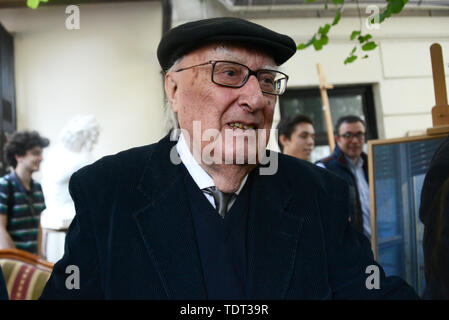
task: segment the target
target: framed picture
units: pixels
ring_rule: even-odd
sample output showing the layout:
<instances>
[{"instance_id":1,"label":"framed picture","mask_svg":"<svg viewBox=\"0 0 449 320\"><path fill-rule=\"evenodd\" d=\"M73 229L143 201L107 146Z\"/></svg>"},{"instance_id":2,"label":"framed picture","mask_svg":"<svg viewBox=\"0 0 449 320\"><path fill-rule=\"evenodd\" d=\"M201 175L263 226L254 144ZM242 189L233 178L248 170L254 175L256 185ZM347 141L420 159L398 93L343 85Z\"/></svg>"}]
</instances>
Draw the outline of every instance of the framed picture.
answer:
<instances>
[{"instance_id":1,"label":"framed picture","mask_svg":"<svg viewBox=\"0 0 449 320\"><path fill-rule=\"evenodd\" d=\"M384 268L387 276L396 275L407 281L421 295L425 284L424 274L422 241L424 227L419 218L419 210L422 186L433 155L444 139L446 134L430 136L418 136L395 139L381 140L368 141L370 194L371 240L372 247L376 261Z\"/></svg>"}]
</instances>

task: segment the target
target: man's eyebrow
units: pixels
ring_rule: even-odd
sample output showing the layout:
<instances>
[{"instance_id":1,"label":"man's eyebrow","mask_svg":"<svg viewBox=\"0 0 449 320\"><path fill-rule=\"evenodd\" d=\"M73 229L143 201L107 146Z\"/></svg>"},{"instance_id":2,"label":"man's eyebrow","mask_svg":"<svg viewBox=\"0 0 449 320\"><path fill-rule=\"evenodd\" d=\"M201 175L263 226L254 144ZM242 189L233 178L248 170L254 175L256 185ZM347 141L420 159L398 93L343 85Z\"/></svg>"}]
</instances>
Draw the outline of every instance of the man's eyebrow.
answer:
<instances>
[{"instance_id":1,"label":"man's eyebrow","mask_svg":"<svg viewBox=\"0 0 449 320\"><path fill-rule=\"evenodd\" d=\"M280 71L280 67L278 66L268 65L266 65L260 68L261 69L265 69L269 70Z\"/></svg>"}]
</instances>

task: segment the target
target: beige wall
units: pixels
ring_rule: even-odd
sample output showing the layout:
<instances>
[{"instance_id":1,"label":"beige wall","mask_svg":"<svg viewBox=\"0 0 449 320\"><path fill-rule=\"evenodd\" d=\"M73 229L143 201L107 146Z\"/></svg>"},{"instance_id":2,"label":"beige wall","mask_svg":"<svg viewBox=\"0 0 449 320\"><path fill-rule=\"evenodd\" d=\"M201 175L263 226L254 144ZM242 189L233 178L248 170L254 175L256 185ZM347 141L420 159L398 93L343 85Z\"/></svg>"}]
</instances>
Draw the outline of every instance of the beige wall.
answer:
<instances>
[{"instance_id":1,"label":"beige wall","mask_svg":"<svg viewBox=\"0 0 449 320\"><path fill-rule=\"evenodd\" d=\"M18 129L36 129L55 142L60 130L71 117L78 114L93 114L102 126L99 142L94 152L95 158L129 148L154 142L163 136L164 131L163 114L163 95L160 69L156 56L156 50L161 35L162 19L162 11L160 2L145 2L141 3L80 5L80 30L67 30L65 26L65 6L42 7L35 11L30 9L14 9L0 10L0 20L7 30L14 34L16 95L18 118Z\"/></svg>"}]
</instances>

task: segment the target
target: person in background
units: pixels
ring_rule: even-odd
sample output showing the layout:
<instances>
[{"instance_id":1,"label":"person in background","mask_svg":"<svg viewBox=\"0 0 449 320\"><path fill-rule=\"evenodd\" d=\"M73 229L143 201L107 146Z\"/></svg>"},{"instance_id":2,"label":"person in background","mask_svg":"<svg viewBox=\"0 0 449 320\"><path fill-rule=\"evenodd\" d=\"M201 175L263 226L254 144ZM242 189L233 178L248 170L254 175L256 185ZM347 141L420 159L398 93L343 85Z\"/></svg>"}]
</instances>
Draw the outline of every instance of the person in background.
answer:
<instances>
[{"instance_id":1,"label":"person in background","mask_svg":"<svg viewBox=\"0 0 449 320\"><path fill-rule=\"evenodd\" d=\"M423 297L425 299L449 299L449 137L447 137L436 152L431 162L423 184L419 216L424 225L423 245L424 261L424 269L426 281L426 288Z\"/></svg>"},{"instance_id":2,"label":"person in background","mask_svg":"<svg viewBox=\"0 0 449 320\"><path fill-rule=\"evenodd\" d=\"M20 131L14 133L9 137L4 149L7 165L11 166L13 170L8 174L0 178L0 249L9 248L15 248L27 251L34 254L39 254L40 243L40 214L45 207L44 198L40 184L32 179L32 174L39 170L42 159L43 148L49 146L49 140L40 136L38 132L34 131Z\"/></svg>"},{"instance_id":3,"label":"person in background","mask_svg":"<svg viewBox=\"0 0 449 320\"><path fill-rule=\"evenodd\" d=\"M366 127L365 123L360 117L353 115L348 115L338 119L335 128L335 135L336 145L332 154L326 158L319 160L316 164L331 171L344 179L350 185L350 197L351 201L354 205L349 217L352 225L360 232L369 238L371 234L370 221L370 204L368 174L368 161L367 156L363 149L366 133Z\"/></svg>"},{"instance_id":4,"label":"person in background","mask_svg":"<svg viewBox=\"0 0 449 320\"><path fill-rule=\"evenodd\" d=\"M278 133L278 144L282 153L304 160L310 161L310 157L315 145L315 132L312 121L308 116L299 114L295 116L283 119L279 123L277 127Z\"/></svg>"}]
</instances>

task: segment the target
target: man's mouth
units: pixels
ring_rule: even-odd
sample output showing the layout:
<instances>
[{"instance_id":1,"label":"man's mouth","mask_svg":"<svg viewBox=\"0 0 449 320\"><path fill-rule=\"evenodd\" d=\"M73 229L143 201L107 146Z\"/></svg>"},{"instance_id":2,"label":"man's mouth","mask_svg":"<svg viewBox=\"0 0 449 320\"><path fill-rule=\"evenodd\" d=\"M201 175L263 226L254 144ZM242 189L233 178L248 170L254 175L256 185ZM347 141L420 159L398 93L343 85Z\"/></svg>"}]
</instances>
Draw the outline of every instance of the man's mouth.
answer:
<instances>
[{"instance_id":1,"label":"man's mouth","mask_svg":"<svg viewBox=\"0 0 449 320\"><path fill-rule=\"evenodd\" d=\"M244 129L242 130L254 129L254 125L252 124L244 124L240 122L231 122L233 123L228 123L228 126L235 129Z\"/></svg>"}]
</instances>

